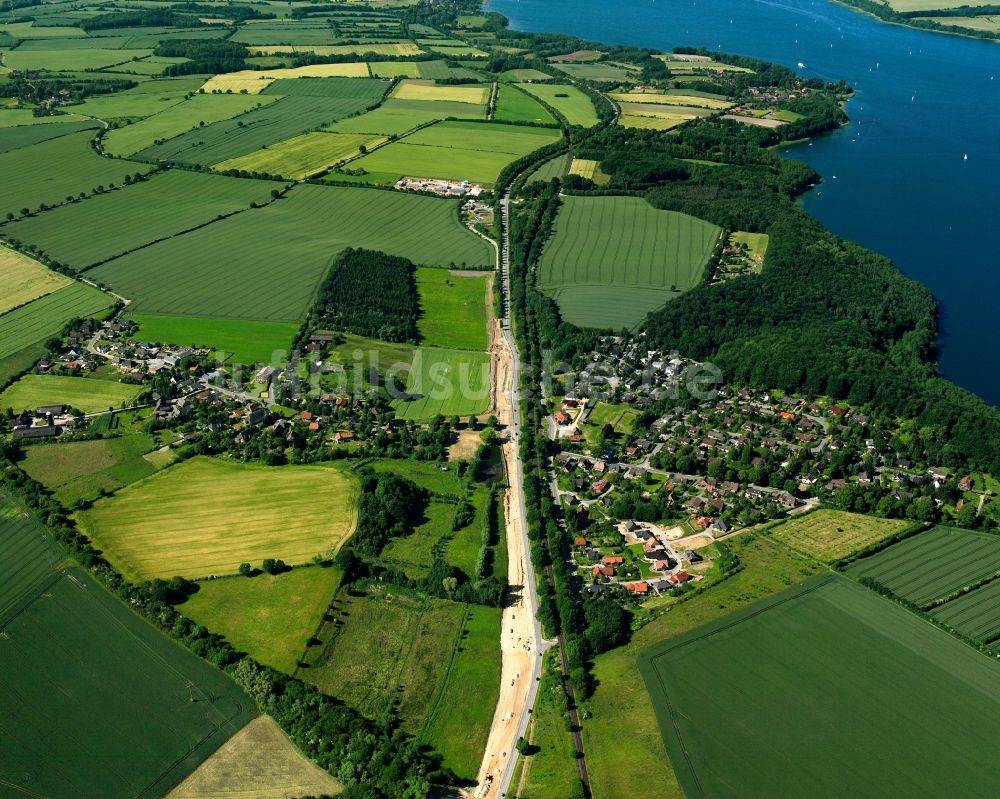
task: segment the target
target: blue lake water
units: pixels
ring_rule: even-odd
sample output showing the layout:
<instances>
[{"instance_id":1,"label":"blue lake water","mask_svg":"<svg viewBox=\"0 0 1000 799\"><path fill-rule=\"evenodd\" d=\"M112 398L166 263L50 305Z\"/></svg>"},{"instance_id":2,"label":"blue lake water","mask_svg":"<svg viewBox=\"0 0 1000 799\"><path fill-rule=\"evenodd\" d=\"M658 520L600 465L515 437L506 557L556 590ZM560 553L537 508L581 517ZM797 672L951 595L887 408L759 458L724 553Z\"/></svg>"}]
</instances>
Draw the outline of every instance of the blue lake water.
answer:
<instances>
[{"instance_id":1,"label":"blue lake water","mask_svg":"<svg viewBox=\"0 0 1000 799\"><path fill-rule=\"evenodd\" d=\"M701 46L754 56L793 67L806 76L848 81L858 92L847 108L853 124L812 144L790 148L789 153L810 163L824 178L824 183L804 198L806 208L833 231L891 257L902 272L932 288L941 308L940 367L945 376L1000 406L1000 225L1000 43L930 33L883 23L826 0L523 0L492 0L490 8L508 16L514 28L544 32L563 32L599 41L667 49L679 45Z\"/></svg>"}]
</instances>

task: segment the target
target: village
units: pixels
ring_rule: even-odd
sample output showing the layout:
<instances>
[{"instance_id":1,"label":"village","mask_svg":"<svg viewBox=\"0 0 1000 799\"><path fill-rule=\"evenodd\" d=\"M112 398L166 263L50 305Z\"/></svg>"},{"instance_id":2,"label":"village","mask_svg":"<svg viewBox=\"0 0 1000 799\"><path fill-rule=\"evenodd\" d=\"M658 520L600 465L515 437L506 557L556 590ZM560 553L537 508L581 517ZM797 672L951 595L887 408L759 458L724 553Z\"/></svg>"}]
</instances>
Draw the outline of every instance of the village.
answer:
<instances>
[{"instance_id":1,"label":"village","mask_svg":"<svg viewBox=\"0 0 1000 799\"><path fill-rule=\"evenodd\" d=\"M699 581L710 567L717 541L749 527L827 506L925 522L953 518L972 527L981 515L989 494L975 478L928 462L906 444L907 434L892 421L840 402L807 400L774 392L719 387L699 400L681 388L688 376L704 370L706 365L643 347L642 337L605 336L596 351L579 356L579 371L557 376L559 388L550 399L549 438L554 447L550 464L551 492L573 537L573 563L588 594L609 592L636 598L676 594Z\"/></svg>"}]
</instances>

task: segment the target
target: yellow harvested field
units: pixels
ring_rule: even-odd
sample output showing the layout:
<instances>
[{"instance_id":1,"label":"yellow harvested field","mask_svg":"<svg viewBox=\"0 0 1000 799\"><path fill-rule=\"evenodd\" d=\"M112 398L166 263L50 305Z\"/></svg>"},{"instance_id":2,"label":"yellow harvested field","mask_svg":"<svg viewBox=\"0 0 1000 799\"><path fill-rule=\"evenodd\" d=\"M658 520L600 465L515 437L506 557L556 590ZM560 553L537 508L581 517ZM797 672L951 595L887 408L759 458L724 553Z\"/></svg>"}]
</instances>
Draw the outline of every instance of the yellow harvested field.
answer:
<instances>
[{"instance_id":1,"label":"yellow harvested field","mask_svg":"<svg viewBox=\"0 0 1000 799\"><path fill-rule=\"evenodd\" d=\"M239 92L245 89L249 94L258 94L276 79L291 79L303 77L370 77L367 63L359 62L356 63L319 64L293 68L279 68L261 71L247 70L217 75L211 78L201 87L206 92L218 91L227 92Z\"/></svg>"},{"instance_id":2,"label":"yellow harvested field","mask_svg":"<svg viewBox=\"0 0 1000 799\"><path fill-rule=\"evenodd\" d=\"M751 69L715 61L707 57L664 54L659 54L654 57L664 61L670 70L679 73L698 71L732 72L753 73Z\"/></svg>"},{"instance_id":3,"label":"yellow harvested field","mask_svg":"<svg viewBox=\"0 0 1000 799\"><path fill-rule=\"evenodd\" d=\"M574 158L569 169L569 173L590 179L593 179L600 163L596 160L580 159Z\"/></svg>"},{"instance_id":4,"label":"yellow harvested field","mask_svg":"<svg viewBox=\"0 0 1000 799\"><path fill-rule=\"evenodd\" d=\"M458 102L483 105L488 101L490 86L473 85L439 86L430 81L408 80L402 80L393 93L391 97L403 100L420 100Z\"/></svg>"},{"instance_id":5,"label":"yellow harvested field","mask_svg":"<svg viewBox=\"0 0 1000 799\"><path fill-rule=\"evenodd\" d=\"M825 561L836 560L879 542L914 525L911 520L887 519L828 509L822 509L790 520L773 528L771 536L796 550Z\"/></svg>"},{"instance_id":6,"label":"yellow harvested field","mask_svg":"<svg viewBox=\"0 0 1000 799\"><path fill-rule=\"evenodd\" d=\"M709 116L710 112L706 109L687 106L671 106L642 103L619 103L622 115L658 117L668 118L679 117L688 119L698 117Z\"/></svg>"},{"instance_id":7,"label":"yellow harvested field","mask_svg":"<svg viewBox=\"0 0 1000 799\"><path fill-rule=\"evenodd\" d=\"M423 54L423 50L413 42L370 42L351 45L276 45L252 46L251 48L255 53L263 55L271 55L301 52L313 53L320 56L359 54L363 55L370 53L388 56L415 56Z\"/></svg>"},{"instance_id":8,"label":"yellow harvested field","mask_svg":"<svg viewBox=\"0 0 1000 799\"><path fill-rule=\"evenodd\" d=\"M0 314L55 291L73 282L71 279L49 269L39 262L5 246L0 245Z\"/></svg>"},{"instance_id":9,"label":"yellow harvested field","mask_svg":"<svg viewBox=\"0 0 1000 799\"><path fill-rule=\"evenodd\" d=\"M735 104L728 101L702 97L694 95L676 95L656 93L613 93L608 96L618 102L633 103L675 105L699 107L711 109L726 109L731 107Z\"/></svg>"},{"instance_id":10,"label":"yellow harvested field","mask_svg":"<svg viewBox=\"0 0 1000 799\"><path fill-rule=\"evenodd\" d=\"M631 128L655 130L663 131L672 129L686 122L690 121L691 117L649 116L641 116L624 114L620 117L619 122L622 126Z\"/></svg>"},{"instance_id":11,"label":"yellow harvested field","mask_svg":"<svg viewBox=\"0 0 1000 799\"><path fill-rule=\"evenodd\" d=\"M284 797L336 795L344 789L332 776L304 757L270 716L260 716L250 722L219 749L167 795L167 799L272 799Z\"/></svg>"},{"instance_id":12,"label":"yellow harvested field","mask_svg":"<svg viewBox=\"0 0 1000 799\"><path fill-rule=\"evenodd\" d=\"M264 558L282 559L291 565L309 562L315 555L330 556L350 537L356 525L358 489L355 478L334 468L319 466L268 467L200 456L171 467L95 503L92 508L77 514L83 530L128 579L136 581L179 575L194 579L214 575L235 574L243 561L258 566Z\"/></svg>"},{"instance_id":13,"label":"yellow harvested field","mask_svg":"<svg viewBox=\"0 0 1000 799\"><path fill-rule=\"evenodd\" d=\"M220 171L234 169L266 173L300 179L310 176L360 154L360 147L364 146L368 150L387 141L387 137L374 137L370 134L347 134L324 132L310 132L284 141L253 153L216 164L213 168Z\"/></svg>"}]
</instances>

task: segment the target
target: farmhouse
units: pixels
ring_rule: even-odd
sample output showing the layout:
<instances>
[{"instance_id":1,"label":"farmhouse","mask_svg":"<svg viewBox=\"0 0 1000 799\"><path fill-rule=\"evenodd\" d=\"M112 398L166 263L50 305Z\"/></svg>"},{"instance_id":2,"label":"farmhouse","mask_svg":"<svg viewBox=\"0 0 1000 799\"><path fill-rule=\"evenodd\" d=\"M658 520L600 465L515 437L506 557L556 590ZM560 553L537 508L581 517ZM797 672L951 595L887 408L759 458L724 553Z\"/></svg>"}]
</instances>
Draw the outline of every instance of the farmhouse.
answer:
<instances>
[{"instance_id":1,"label":"farmhouse","mask_svg":"<svg viewBox=\"0 0 1000 799\"><path fill-rule=\"evenodd\" d=\"M13 439L16 440L50 438L58 436L61 431L60 427L52 425L45 425L43 426L17 429L13 431Z\"/></svg>"}]
</instances>

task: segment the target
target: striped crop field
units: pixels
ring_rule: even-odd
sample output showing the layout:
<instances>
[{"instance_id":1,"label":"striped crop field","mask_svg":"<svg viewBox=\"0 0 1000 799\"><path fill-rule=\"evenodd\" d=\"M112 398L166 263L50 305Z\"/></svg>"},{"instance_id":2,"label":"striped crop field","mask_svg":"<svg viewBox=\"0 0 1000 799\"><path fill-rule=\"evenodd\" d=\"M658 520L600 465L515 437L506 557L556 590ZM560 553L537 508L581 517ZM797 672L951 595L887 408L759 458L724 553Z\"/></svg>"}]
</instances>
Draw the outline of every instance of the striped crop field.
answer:
<instances>
[{"instance_id":1,"label":"striped crop field","mask_svg":"<svg viewBox=\"0 0 1000 799\"><path fill-rule=\"evenodd\" d=\"M858 560L848 567L847 573L855 577L867 577L880 583L899 596L921 606L943 599L959 590L1000 572L1000 537L986 533L940 526L896 544L869 557Z\"/></svg>"},{"instance_id":2,"label":"striped crop field","mask_svg":"<svg viewBox=\"0 0 1000 799\"><path fill-rule=\"evenodd\" d=\"M323 127L335 121L363 111L381 98L384 87L379 82L364 81L368 91L366 95L346 97L310 96L287 96L272 104L249 112L236 119L228 119L190 131L161 144L150 147L140 152L137 157L152 160L173 160L203 165L211 165L254 152L262 148L308 131Z\"/></svg>"},{"instance_id":3,"label":"striped crop field","mask_svg":"<svg viewBox=\"0 0 1000 799\"><path fill-rule=\"evenodd\" d=\"M489 97L490 88L486 85L474 85L440 86L428 81L402 80L392 94L393 98L404 100L414 100L458 102L484 105Z\"/></svg>"},{"instance_id":4,"label":"striped crop field","mask_svg":"<svg viewBox=\"0 0 1000 799\"><path fill-rule=\"evenodd\" d=\"M368 77L370 73L367 64L360 62L353 63L322 64L293 68L283 68L269 69L265 71L247 70L216 75L209 79L202 87L206 93L217 91L224 93L230 92L237 93L245 90L250 94L259 94L275 80L308 77Z\"/></svg>"},{"instance_id":5,"label":"striped crop field","mask_svg":"<svg viewBox=\"0 0 1000 799\"><path fill-rule=\"evenodd\" d=\"M1000 580L994 580L977 589L940 606L933 611L933 617L952 627L968 637L983 642L989 642L1000 636Z\"/></svg>"},{"instance_id":6,"label":"striped crop field","mask_svg":"<svg viewBox=\"0 0 1000 799\"><path fill-rule=\"evenodd\" d=\"M83 283L75 282L0 316L0 361L29 346L59 333L64 325L71 319L93 315L105 310L114 304L114 299L108 295Z\"/></svg>"},{"instance_id":7,"label":"striped crop field","mask_svg":"<svg viewBox=\"0 0 1000 799\"><path fill-rule=\"evenodd\" d=\"M365 247L409 258L418 264L436 266L490 266L495 258L491 245L462 226L454 201L372 189L302 185L265 208L252 209L191 232L158 243L95 268L90 274L135 301L132 312L290 322L300 321L330 263L346 246Z\"/></svg>"},{"instance_id":8,"label":"striped crop field","mask_svg":"<svg viewBox=\"0 0 1000 799\"><path fill-rule=\"evenodd\" d=\"M705 268L722 231L715 225L685 214L655 209L643 199L634 197L590 197L568 196L563 198L553 235L546 246L538 267L538 285L556 298L565 319L578 326L623 328L637 325L649 311L664 304L672 293L689 290L702 280ZM595 316L593 312L601 307L605 309Z\"/></svg>"},{"instance_id":9,"label":"striped crop field","mask_svg":"<svg viewBox=\"0 0 1000 799\"><path fill-rule=\"evenodd\" d=\"M195 227L269 199L271 190L281 185L269 181L247 180L172 169L112 192L101 194L4 225L0 230L8 237L34 245L51 257L78 269L84 269L94 264ZM81 231L100 229L101 236L81 236Z\"/></svg>"},{"instance_id":10,"label":"striped crop field","mask_svg":"<svg viewBox=\"0 0 1000 799\"><path fill-rule=\"evenodd\" d=\"M386 137L363 133L338 133L318 131L301 135L246 155L219 163L214 168L221 171L232 169L286 176L295 179L305 178L361 153L361 147L369 149L386 141Z\"/></svg>"}]
</instances>

